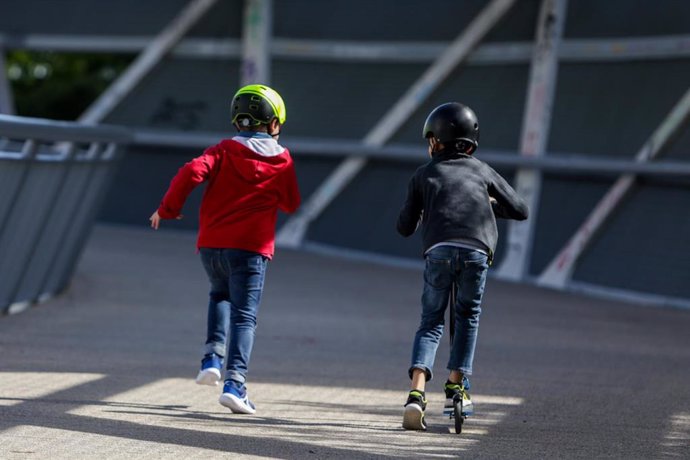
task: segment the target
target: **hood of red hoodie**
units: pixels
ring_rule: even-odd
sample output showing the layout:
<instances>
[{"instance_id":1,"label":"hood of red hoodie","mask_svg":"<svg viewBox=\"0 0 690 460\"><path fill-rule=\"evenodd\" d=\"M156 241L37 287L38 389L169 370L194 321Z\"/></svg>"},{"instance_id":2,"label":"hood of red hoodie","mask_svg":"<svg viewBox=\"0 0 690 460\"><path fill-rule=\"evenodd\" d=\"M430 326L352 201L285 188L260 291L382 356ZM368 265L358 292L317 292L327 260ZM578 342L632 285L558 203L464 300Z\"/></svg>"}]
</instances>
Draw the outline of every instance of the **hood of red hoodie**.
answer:
<instances>
[{"instance_id":1,"label":"hood of red hoodie","mask_svg":"<svg viewBox=\"0 0 690 460\"><path fill-rule=\"evenodd\" d=\"M270 137L258 136L247 137L243 136L236 136L231 139L222 141L221 144L241 177L250 183L260 183L272 178L290 164L290 157L287 149L282 146L274 139Z\"/></svg>"}]
</instances>

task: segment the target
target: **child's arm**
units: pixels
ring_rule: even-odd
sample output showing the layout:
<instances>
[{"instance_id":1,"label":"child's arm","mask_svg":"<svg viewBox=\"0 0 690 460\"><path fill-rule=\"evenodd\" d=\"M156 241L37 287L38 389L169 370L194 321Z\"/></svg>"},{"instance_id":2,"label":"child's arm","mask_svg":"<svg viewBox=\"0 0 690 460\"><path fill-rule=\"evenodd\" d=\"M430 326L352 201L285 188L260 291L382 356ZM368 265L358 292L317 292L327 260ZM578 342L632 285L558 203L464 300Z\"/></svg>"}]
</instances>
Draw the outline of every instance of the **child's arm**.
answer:
<instances>
[{"instance_id":1,"label":"child's arm","mask_svg":"<svg viewBox=\"0 0 690 460\"><path fill-rule=\"evenodd\" d=\"M182 219L181 210L188 196L194 188L206 180L214 166L219 154L216 148L212 147L204 151L204 154L192 160L181 167L173 179L157 210L153 214L150 218L152 228L158 229L161 219Z\"/></svg>"},{"instance_id":2,"label":"child's arm","mask_svg":"<svg viewBox=\"0 0 690 460\"><path fill-rule=\"evenodd\" d=\"M527 204L507 182L503 177L487 165L490 177L488 187L489 196L494 214L498 217L519 220L523 220L527 219L529 212Z\"/></svg>"},{"instance_id":3,"label":"child's arm","mask_svg":"<svg viewBox=\"0 0 690 460\"><path fill-rule=\"evenodd\" d=\"M295 171L294 164L291 159L291 162L282 174L281 189L280 200L278 206L280 210L286 213L292 213L296 211L301 202L297 179Z\"/></svg>"},{"instance_id":4,"label":"child's arm","mask_svg":"<svg viewBox=\"0 0 690 460\"><path fill-rule=\"evenodd\" d=\"M416 230L422 215L423 207L421 194L415 184L416 174L410 181L408 187L408 192L406 200L400 212L397 223L397 230L401 235L406 237L412 235Z\"/></svg>"}]
</instances>

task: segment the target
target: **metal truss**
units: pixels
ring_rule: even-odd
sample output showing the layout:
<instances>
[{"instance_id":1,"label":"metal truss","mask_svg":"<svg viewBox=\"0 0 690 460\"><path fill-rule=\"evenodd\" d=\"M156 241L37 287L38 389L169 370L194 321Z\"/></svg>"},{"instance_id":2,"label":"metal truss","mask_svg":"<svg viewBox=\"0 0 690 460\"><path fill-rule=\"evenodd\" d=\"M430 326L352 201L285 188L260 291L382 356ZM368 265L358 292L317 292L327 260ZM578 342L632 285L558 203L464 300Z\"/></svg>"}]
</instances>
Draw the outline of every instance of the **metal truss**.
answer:
<instances>
[{"instance_id":1,"label":"metal truss","mask_svg":"<svg viewBox=\"0 0 690 460\"><path fill-rule=\"evenodd\" d=\"M215 0L191 0L174 21L155 37L118 37L71 35L0 35L0 65L3 50L16 49L137 53L138 57L124 73L80 118L81 122L98 123L166 56L188 59L228 59L241 61L241 83L270 82L271 59L380 63L430 63L429 67L359 143L321 139L290 139L286 145L301 155L334 155L346 158L309 198L297 215L286 223L277 235L279 244L292 247L303 246L307 228L365 166L369 158L381 158L399 161L418 161L418 147L387 144L391 137L458 65L482 66L530 63L530 74L519 153L482 150L482 158L493 165L517 168L516 189L529 200L533 215L528 223L510 225L506 257L497 270L497 276L512 280L535 281L528 275L536 212L539 206L542 173L621 175L536 281L544 286L612 293L614 289L588 287L571 279L578 260L595 234L604 228L612 212L622 202L638 176L689 177L690 165L686 162L653 161L676 133L687 125L690 111L690 89L681 99L633 160L626 160L546 152L558 66L562 63L640 61L667 59L686 59L690 57L690 35L595 39L567 39L562 37L567 0L542 0L534 42L480 43L488 32L516 2L512 0L490 0L484 9L452 43L426 42L373 42L293 39L272 36L272 0L245 0L244 23L241 39L184 38L189 29L214 5ZM147 130L134 130L134 144L201 147L214 142L221 133L163 133ZM12 112L12 98L6 78L0 78L0 111Z\"/></svg>"}]
</instances>

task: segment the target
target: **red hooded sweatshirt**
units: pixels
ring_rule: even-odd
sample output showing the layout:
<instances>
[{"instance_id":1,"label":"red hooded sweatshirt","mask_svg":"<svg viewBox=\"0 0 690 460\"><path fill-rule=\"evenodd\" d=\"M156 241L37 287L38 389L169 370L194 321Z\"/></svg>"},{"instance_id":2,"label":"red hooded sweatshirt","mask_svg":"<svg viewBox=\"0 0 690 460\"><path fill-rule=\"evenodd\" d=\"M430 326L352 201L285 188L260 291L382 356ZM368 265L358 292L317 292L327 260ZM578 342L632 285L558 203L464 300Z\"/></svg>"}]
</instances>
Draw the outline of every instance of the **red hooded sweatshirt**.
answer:
<instances>
[{"instance_id":1,"label":"red hooded sweatshirt","mask_svg":"<svg viewBox=\"0 0 690 460\"><path fill-rule=\"evenodd\" d=\"M288 213L294 212L301 203L293 161L288 151L266 133L243 133L206 149L204 154L185 164L174 177L158 209L161 219L172 219L179 216L185 201L191 191L202 182L208 181L200 209L200 222L197 247L241 249L258 253L271 258L274 253L275 229L278 209Z\"/></svg>"}]
</instances>

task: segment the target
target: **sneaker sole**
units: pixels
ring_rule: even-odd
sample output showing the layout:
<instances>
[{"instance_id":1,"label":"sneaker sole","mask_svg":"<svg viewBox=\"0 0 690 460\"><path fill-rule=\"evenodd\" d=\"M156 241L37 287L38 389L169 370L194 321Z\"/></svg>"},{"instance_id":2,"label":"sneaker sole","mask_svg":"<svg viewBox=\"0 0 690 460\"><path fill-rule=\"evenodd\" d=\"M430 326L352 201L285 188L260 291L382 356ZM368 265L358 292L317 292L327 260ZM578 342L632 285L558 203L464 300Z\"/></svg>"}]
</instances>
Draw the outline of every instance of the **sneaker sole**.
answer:
<instances>
[{"instance_id":1,"label":"sneaker sole","mask_svg":"<svg viewBox=\"0 0 690 460\"><path fill-rule=\"evenodd\" d=\"M419 405L415 404L410 404L405 407L403 417L403 428L407 430L426 430L427 426L424 420L424 413L422 409Z\"/></svg>"},{"instance_id":2,"label":"sneaker sole","mask_svg":"<svg viewBox=\"0 0 690 460\"><path fill-rule=\"evenodd\" d=\"M219 370L215 368L208 368L199 372L196 378L196 383L201 385L216 386L218 385L221 377L221 374Z\"/></svg>"},{"instance_id":3,"label":"sneaker sole","mask_svg":"<svg viewBox=\"0 0 690 460\"><path fill-rule=\"evenodd\" d=\"M229 408L233 413L244 414L253 414L257 411L248 406L240 399L233 395L229 393L223 393L219 399L219 403L225 407Z\"/></svg>"}]
</instances>

